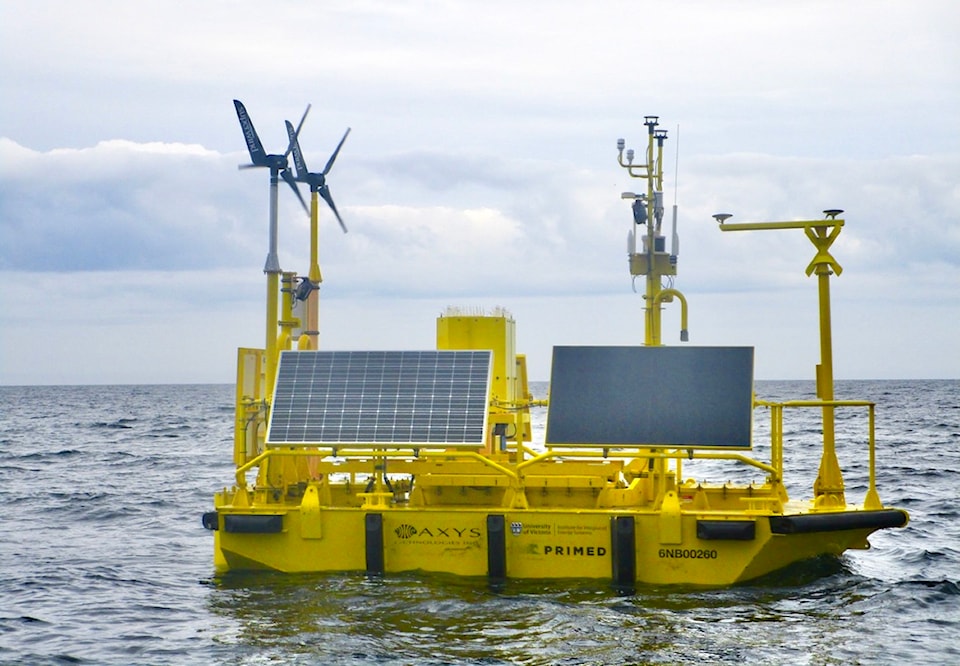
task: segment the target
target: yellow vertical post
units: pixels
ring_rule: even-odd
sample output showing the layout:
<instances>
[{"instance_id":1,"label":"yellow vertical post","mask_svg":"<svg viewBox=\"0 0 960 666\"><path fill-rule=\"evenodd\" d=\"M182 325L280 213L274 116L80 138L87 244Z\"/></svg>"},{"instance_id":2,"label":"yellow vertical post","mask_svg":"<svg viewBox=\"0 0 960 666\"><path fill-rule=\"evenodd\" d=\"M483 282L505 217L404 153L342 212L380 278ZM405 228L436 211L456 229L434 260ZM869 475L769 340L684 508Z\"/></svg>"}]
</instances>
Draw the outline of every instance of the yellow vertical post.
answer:
<instances>
[{"instance_id":1,"label":"yellow vertical post","mask_svg":"<svg viewBox=\"0 0 960 666\"><path fill-rule=\"evenodd\" d=\"M279 283L281 271L277 252L278 244L278 171L271 167L269 248L263 273L267 274L265 353L266 351L266 395L268 401L272 401L277 362L277 349L279 306Z\"/></svg>"},{"instance_id":2,"label":"yellow vertical post","mask_svg":"<svg viewBox=\"0 0 960 666\"><path fill-rule=\"evenodd\" d=\"M661 275L655 270L654 257L656 239L655 218L655 194L659 189L662 176L658 177L657 168L657 163L654 159L653 149L656 132L656 118L647 117L648 134L647 161L648 168L647 189L647 241L646 254L648 262L648 269L646 277L645 304L646 316L645 346L660 346L660 309L657 303L657 297L660 287ZM662 141L660 143L662 152Z\"/></svg>"},{"instance_id":3,"label":"yellow vertical post","mask_svg":"<svg viewBox=\"0 0 960 666\"><path fill-rule=\"evenodd\" d=\"M267 291L266 306L267 310L265 351L266 355L266 393L268 400L272 399L277 361L278 318L279 298L279 284L280 272L267 272Z\"/></svg>"},{"instance_id":4,"label":"yellow vertical post","mask_svg":"<svg viewBox=\"0 0 960 666\"><path fill-rule=\"evenodd\" d=\"M309 294L306 305L307 318L305 334L309 337L309 349L319 349L319 286L322 281L322 277L319 265L319 228L318 213L319 209L318 198L318 193L315 189L311 194L311 219L310 242L310 266L308 277L314 288Z\"/></svg>"},{"instance_id":5,"label":"yellow vertical post","mask_svg":"<svg viewBox=\"0 0 960 666\"><path fill-rule=\"evenodd\" d=\"M832 227L824 226L805 227L805 233L818 250L817 255L808 267L807 274L817 273L818 280L821 360L817 367L816 380L818 398L824 401L834 401L832 349L832 330L829 279L832 272L840 274L842 269L829 253L829 248L839 233L842 226L837 225ZM823 448L818 477L814 485L814 493L818 507L845 506L844 485L835 447L835 432L834 407L826 404L822 409L823 433Z\"/></svg>"},{"instance_id":6,"label":"yellow vertical post","mask_svg":"<svg viewBox=\"0 0 960 666\"><path fill-rule=\"evenodd\" d=\"M869 403L869 443L868 489L864 501L864 508L870 510L876 510L884 508L877 492L876 483L875 454L875 404Z\"/></svg>"}]
</instances>

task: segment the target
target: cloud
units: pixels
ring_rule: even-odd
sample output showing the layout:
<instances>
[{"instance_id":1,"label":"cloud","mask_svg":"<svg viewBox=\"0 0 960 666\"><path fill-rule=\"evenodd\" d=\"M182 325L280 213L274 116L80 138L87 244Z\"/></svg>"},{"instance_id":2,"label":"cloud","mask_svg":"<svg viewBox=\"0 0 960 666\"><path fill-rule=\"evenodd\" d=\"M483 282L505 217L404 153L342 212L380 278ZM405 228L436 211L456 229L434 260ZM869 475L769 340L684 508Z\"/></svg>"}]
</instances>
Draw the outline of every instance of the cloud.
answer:
<instances>
[{"instance_id":1,"label":"cloud","mask_svg":"<svg viewBox=\"0 0 960 666\"><path fill-rule=\"evenodd\" d=\"M926 283L941 294L943 273L932 279L927 269L934 264L954 276L960 271L960 249L956 220L960 218L960 155L912 156L871 159L834 159L784 158L761 155L732 155L723 157L694 158L688 166L692 174L682 176L684 201L691 201L686 213L704 221L715 212L736 213L730 222L806 219L819 219L824 208L842 208L846 224L833 249L834 258L852 275L871 276L891 282L907 279ZM752 233L723 239L725 252L714 260L731 263L718 272L729 275L734 265L748 263L756 269L756 260L779 274L791 264L805 269L804 256L812 259L813 247L800 232ZM766 284L774 275L760 273L756 280ZM690 190L692 181L704 196ZM713 244L711 251L722 250Z\"/></svg>"},{"instance_id":2,"label":"cloud","mask_svg":"<svg viewBox=\"0 0 960 666\"><path fill-rule=\"evenodd\" d=\"M358 293L399 292L426 297L448 293L614 293L626 277L609 263L623 256L630 217L628 205L618 199L619 192L635 186L611 160L605 172L575 168L568 163L435 151L393 155L380 161L352 155L339 161L329 183L351 233L341 235L322 201L321 265L325 273ZM178 271L260 266L267 251L267 171L236 172L242 153L221 154L197 145L104 141L90 148L36 152L5 139L0 142L0 231L2 239L1 269L23 271ZM840 264L860 274L890 275L895 267L922 282L926 265L954 273L960 264L960 202L960 156L911 156L871 160L796 158L734 153L724 156L694 155L684 160L679 193L682 267L690 263L689 281L699 288L734 289L800 279L813 250L801 233L719 235L710 219L713 212L735 212L733 221L819 218L824 208L844 207L847 224L834 250ZM280 246L283 266L305 274L309 236L308 219L283 186Z\"/></svg>"},{"instance_id":3,"label":"cloud","mask_svg":"<svg viewBox=\"0 0 960 666\"><path fill-rule=\"evenodd\" d=\"M811 0L787 5L750 0L722 4L691 0L660 6L642 2L552 3L551 9L503 0L482 3L288 0L275 4L142 2L134 9L99 0L83 4L42 0L15 5L0 31L0 295L5 305L0 325L7 349L33 349L51 318L74 321L70 334L25 366L20 353L5 357L3 381L30 379L46 363L48 381L141 381L145 378L198 379L232 366L211 343L255 345L262 335L263 264L267 249L268 181L266 170L236 171L247 158L230 99L244 100L268 149L286 146L282 119L298 119L308 101L315 105L300 137L309 165L323 166L347 125L354 128L330 176L331 191L350 231L344 236L325 206L321 209L320 256L330 345L431 344L432 317L444 304L503 305L516 312L527 349L543 377L551 343L636 341L642 299L632 292L624 254L631 216L620 192L645 188L616 167L614 141L621 135L642 152L644 113L658 113L669 135L666 202L674 201L673 165L679 149L680 275L675 284L689 297L698 342L735 342L725 332L777 349L769 376L795 375L792 352L779 346L810 326L815 281L802 273L814 250L802 233L720 233L710 216L723 210L739 221L816 218L824 208L843 207L846 225L833 250L845 272L832 282L837 311L837 348L845 332L902 376L960 372L941 359L960 357L950 324L960 313L960 80L953 3L946 0L907 5ZM280 193L280 262L284 269L307 272L308 219L285 187ZM929 343L905 356L888 350L924 335ZM113 353L131 344L138 348L138 368ZM850 373L882 372L862 360ZM855 328L870 323L869 340Z\"/></svg>"},{"instance_id":4,"label":"cloud","mask_svg":"<svg viewBox=\"0 0 960 666\"><path fill-rule=\"evenodd\" d=\"M103 141L90 148L33 152L7 139L0 139L0 161L5 165L0 175L0 269L35 271L138 270L180 270L235 265L246 252L253 229L244 227L247 218L240 212L250 202L242 188L222 189L226 182L222 176L231 160L197 145L154 142L142 144L126 141Z\"/></svg>"}]
</instances>

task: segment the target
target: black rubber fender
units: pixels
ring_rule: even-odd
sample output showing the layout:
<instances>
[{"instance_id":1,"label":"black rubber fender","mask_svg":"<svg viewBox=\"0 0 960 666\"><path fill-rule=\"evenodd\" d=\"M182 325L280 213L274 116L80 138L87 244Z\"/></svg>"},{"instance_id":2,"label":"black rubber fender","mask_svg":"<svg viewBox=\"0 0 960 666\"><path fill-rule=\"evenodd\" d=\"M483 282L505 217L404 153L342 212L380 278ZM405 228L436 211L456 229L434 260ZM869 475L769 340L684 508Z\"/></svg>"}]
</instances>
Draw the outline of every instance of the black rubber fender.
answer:
<instances>
[{"instance_id":1,"label":"black rubber fender","mask_svg":"<svg viewBox=\"0 0 960 666\"><path fill-rule=\"evenodd\" d=\"M874 511L836 512L782 516L773 516L769 518L771 532L775 534L795 534L864 529L880 529L905 526L908 521L907 513L899 509L885 509Z\"/></svg>"}]
</instances>

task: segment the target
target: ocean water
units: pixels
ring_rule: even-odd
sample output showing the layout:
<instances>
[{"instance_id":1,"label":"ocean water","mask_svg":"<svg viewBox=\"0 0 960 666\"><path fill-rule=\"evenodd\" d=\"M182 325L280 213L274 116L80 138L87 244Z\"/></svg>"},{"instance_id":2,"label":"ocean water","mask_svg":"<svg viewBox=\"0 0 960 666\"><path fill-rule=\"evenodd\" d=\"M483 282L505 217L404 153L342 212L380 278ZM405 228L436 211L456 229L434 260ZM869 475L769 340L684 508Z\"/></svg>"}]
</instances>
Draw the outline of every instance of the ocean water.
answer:
<instances>
[{"instance_id":1,"label":"ocean water","mask_svg":"<svg viewBox=\"0 0 960 666\"><path fill-rule=\"evenodd\" d=\"M911 511L910 526L873 535L873 549L803 564L752 583L716 590L641 587L633 595L620 595L601 582L510 583L492 589L485 581L430 575L391 575L377 580L362 575L213 574L211 534L201 527L200 515L212 507L212 492L232 482L232 386L126 386L0 387L0 664L960 664L960 380L837 382L837 397L877 401L878 488L883 502ZM817 413L787 416L787 482L792 496L807 496L819 457ZM860 459L865 412L838 413L838 431L860 428L861 437L837 437L850 500L860 501L866 486L866 461ZM766 398L813 397L810 382L757 382L757 393ZM763 455L764 412L757 410L758 457ZM685 469L684 476L724 474L724 468ZM544 413L535 414L537 432L542 432Z\"/></svg>"}]
</instances>

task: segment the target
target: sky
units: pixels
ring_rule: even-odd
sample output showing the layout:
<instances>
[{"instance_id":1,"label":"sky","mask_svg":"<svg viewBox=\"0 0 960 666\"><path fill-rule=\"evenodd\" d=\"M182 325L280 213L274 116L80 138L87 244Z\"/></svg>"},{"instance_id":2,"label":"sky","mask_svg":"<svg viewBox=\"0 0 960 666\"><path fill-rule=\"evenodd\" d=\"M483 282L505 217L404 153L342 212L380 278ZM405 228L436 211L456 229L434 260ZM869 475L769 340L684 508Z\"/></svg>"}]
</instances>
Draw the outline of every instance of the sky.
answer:
<instances>
[{"instance_id":1,"label":"sky","mask_svg":"<svg viewBox=\"0 0 960 666\"><path fill-rule=\"evenodd\" d=\"M187 1L0 0L0 384L228 383L234 380L237 347L263 347L269 188L267 170L236 168L249 160L232 101L243 101L269 153L287 149L284 120L296 121L312 105L299 137L309 168L320 171L348 126L352 130L327 179L349 232L344 235L327 207L320 211L321 347L327 349L432 349L436 317L449 306L478 310L505 307L517 322L517 350L527 355L531 380L548 380L553 345L630 345L643 343L643 283L633 287L626 260L626 237L633 219L621 192L646 189L617 165L616 139L644 153L644 115L657 115L667 132L665 200L678 205L679 273L674 284L689 301L690 345L753 345L757 379L809 379L820 359L816 278L804 275L815 249L800 231L721 233L711 214L732 213L731 222L819 219L824 209L842 208L845 225L831 252L844 271L831 280L834 376L839 379L960 379L960 14L953 0L798 0L786 4L759 0L647 2L375 0ZM286 187L280 192L279 255L283 270L308 272L309 220ZM680 344L678 303L664 310L664 343Z\"/></svg>"}]
</instances>

